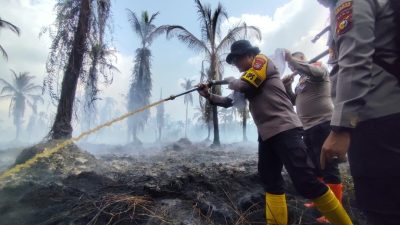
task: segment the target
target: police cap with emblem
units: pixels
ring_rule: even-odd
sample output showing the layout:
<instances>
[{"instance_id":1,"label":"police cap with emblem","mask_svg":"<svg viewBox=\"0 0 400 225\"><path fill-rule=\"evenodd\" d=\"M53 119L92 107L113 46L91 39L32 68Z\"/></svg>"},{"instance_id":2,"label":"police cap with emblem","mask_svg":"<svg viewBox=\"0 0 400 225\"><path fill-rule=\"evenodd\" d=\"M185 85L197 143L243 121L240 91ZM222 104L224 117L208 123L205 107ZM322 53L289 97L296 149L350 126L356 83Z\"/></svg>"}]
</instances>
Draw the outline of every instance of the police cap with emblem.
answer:
<instances>
[{"instance_id":1,"label":"police cap with emblem","mask_svg":"<svg viewBox=\"0 0 400 225\"><path fill-rule=\"evenodd\" d=\"M235 41L231 46L231 52L227 55L226 59L226 63L231 64L234 58L246 55L247 54L254 54L256 55L260 53L260 51L258 47L253 47L248 40L237 40L239 41Z\"/></svg>"}]
</instances>

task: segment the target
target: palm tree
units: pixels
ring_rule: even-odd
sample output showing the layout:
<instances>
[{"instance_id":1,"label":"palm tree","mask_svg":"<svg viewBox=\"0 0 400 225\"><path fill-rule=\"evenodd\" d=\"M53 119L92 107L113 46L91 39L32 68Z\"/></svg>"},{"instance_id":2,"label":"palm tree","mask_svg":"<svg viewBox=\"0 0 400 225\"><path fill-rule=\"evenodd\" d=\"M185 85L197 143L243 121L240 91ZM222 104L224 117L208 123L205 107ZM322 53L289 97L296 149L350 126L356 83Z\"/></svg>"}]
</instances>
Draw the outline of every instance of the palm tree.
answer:
<instances>
[{"instance_id":1,"label":"palm tree","mask_svg":"<svg viewBox=\"0 0 400 225\"><path fill-rule=\"evenodd\" d=\"M115 110L117 106L118 102L113 98L111 97L107 97L105 98L104 99L104 104L101 109L100 118L101 121L99 122L103 123L109 120L114 116Z\"/></svg>"},{"instance_id":2,"label":"palm tree","mask_svg":"<svg viewBox=\"0 0 400 225\"><path fill-rule=\"evenodd\" d=\"M70 138L73 130L71 123L77 86L80 77L83 81L89 72L85 68L92 68L84 63L90 61L89 53L96 44L103 44L98 42L104 35L104 30L110 14L111 0L87 0L71 1L59 0L55 8L58 13L54 25L57 31L53 31L51 26L42 32L49 31L50 36L53 40L51 47L51 51L46 66L48 75L44 82L44 87L48 89L52 100L58 103L57 113L50 134L53 139L57 139ZM61 91L58 90L58 76L60 72L64 73L62 82Z\"/></svg>"},{"instance_id":3,"label":"palm tree","mask_svg":"<svg viewBox=\"0 0 400 225\"><path fill-rule=\"evenodd\" d=\"M193 97L192 93L189 93L184 96L184 102L186 105L186 112L185 129L185 138L187 138L187 134L188 118L188 108L189 104L193 105ZM185 78L183 83L181 83L182 88L186 91L187 91L193 88L195 80L193 80L189 78Z\"/></svg>"},{"instance_id":4,"label":"palm tree","mask_svg":"<svg viewBox=\"0 0 400 225\"><path fill-rule=\"evenodd\" d=\"M99 32L91 32L90 43L91 48L89 54L90 61L91 63L88 75L86 79L84 101L84 113L83 118L85 122L87 120L86 129L90 129L92 125L94 116L96 112L96 106L95 101L98 100L98 94L99 90L97 86L98 84L98 79L100 74L103 75L105 85L106 84L112 84L112 72L116 71L119 72L119 70L113 65L111 61L110 56L114 56L115 51L108 49L108 46L104 42L104 38L106 25L110 15L110 5L102 3L103 6L97 4L97 8L102 10L97 10L92 17L98 21L93 27Z\"/></svg>"},{"instance_id":5,"label":"palm tree","mask_svg":"<svg viewBox=\"0 0 400 225\"><path fill-rule=\"evenodd\" d=\"M151 73L151 52L149 47L158 36L166 32L168 26L158 26L154 25L154 21L159 14L158 12L150 16L147 11L143 12L140 18L132 11L128 9L128 14L129 20L135 33L139 36L141 44L140 48L136 49L135 63L132 76L132 80L128 96L128 110L131 111L149 104L152 86ZM148 110L128 119L128 126L129 134L132 135L133 142L140 142L137 136L137 132L143 129L145 124L149 117L150 113Z\"/></svg>"},{"instance_id":6,"label":"palm tree","mask_svg":"<svg viewBox=\"0 0 400 225\"><path fill-rule=\"evenodd\" d=\"M246 101L246 106L242 108L238 108L238 111L241 119L242 119L241 123L242 127L242 132L243 142L247 142L248 141L247 134L247 118L250 116L249 111L247 107L247 103Z\"/></svg>"},{"instance_id":7,"label":"palm tree","mask_svg":"<svg viewBox=\"0 0 400 225\"><path fill-rule=\"evenodd\" d=\"M165 111L164 104L161 104L157 106L157 112L156 117L157 123L158 137L158 141L161 141L162 134L162 130L165 124ZM162 98L162 90L161 88L160 101Z\"/></svg>"},{"instance_id":8,"label":"palm tree","mask_svg":"<svg viewBox=\"0 0 400 225\"><path fill-rule=\"evenodd\" d=\"M96 112L96 104L95 104L98 99L98 95L99 91L98 86L98 82L99 74L103 75L105 85L106 84L111 84L113 80L109 78L112 77L112 72L115 71L120 72L109 60L110 56L114 56L115 51L107 49L107 45L101 44L103 40L97 40L101 43L93 44L89 55L91 63L88 76L85 82L86 82L84 92L83 118L82 118L85 123L84 130L90 129L94 120Z\"/></svg>"},{"instance_id":9,"label":"palm tree","mask_svg":"<svg viewBox=\"0 0 400 225\"><path fill-rule=\"evenodd\" d=\"M19 36L20 34L20 29L16 26L9 22L1 19L1 16L0 19L0 29L7 28L15 33ZM0 51L5 59L8 60L8 55L4 48L0 45Z\"/></svg>"},{"instance_id":10,"label":"palm tree","mask_svg":"<svg viewBox=\"0 0 400 225\"><path fill-rule=\"evenodd\" d=\"M211 108L207 101L205 104L207 105L203 106L197 107L195 109L196 111L193 116L193 120L200 124L205 125L206 125L208 133L206 139L204 140L209 141L210 141L211 132L212 120L211 110Z\"/></svg>"},{"instance_id":11,"label":"palm tree","mask_svg":"<svg viewBox=\"0 0 400 225\"><path fill-rule=\"evenodd\" d=\"M221 117L221 120L223 121L224 129L225 132L226 128L227 124L228 124L232 123L233 119L234 110L233 112L232 108L222 108L219 113Z\"/></svg>"},{"instance_id":12,"label":"palm tree","mask_svg":"<svg viewBox=\"0 0 400 225\"><path fill-rule=\"evenodd\" d=\"M35 99L40 98L40 94L36 93L41 91L41 86L31 83L35 76L29 76L29 72L25 72L17 74L15 71L11 70L14 77L12 82L9 82L4 79L0 78L0 83L3 86L0 93L0 98L7 98L11 99L9 107L9 115L12 115L14 124L16 127L16 140L19 140L26 106L27 103L33 105L32 103Z\"/></svg>"},{"instance_id":13,"label":"palm tree","mask_svg":"<svg viewBox=\"0 0 400 225\"><path fill-rule=\"evenodd\" d=\"M236 92L234 92L233 95L234 101L235 103L234 108L235 110L239 115L241 119L241 123L243 136L243 142L245 142L248 140L247 137L247 120L249 117L250 116L249 111L247 106L248 104L244 94Z\"/></svg>"},{"instance_id":14,"label":"palm tree","mask_svg":"<svg viewBox=\"0 0 400 225\"><path fill-rule=\"evenodd\" d=\"M199 95L199 100L200 110L202 114L202 118L207 127L207 132L208 130L206 141L210 141L211 131L213 120L213 110L212 106L209 101L210 100L205 100L204 98ZM210 76L211 78L211 71L209 68L206 70L204 65L205 61L203 60L201 69L200 74L200 81L201 83L205 83Z\"/></svg>"},{"instance_id":15,"label":"palm tree","mask_svg":"<svg viewBox=\"0 0 400 225\"><path fill-rule=\"evenodd\" d=\"M81 0L80 3L78 24L75 32L71 51L69 55L64 76L63 78L61 94L58 105L56 117L51 131L53 140L54 139L70 138L73 130L71 123L73 111L73 107L78 81L83 65L84 55L87 50L87 41L90 30L90 22L91 0Z\"/></svg>"},{"instance_id":16,"label":"palm tree","mask_svg":"<svg viewBox=\"0 0 400 225\"><path fill-rule=\"evenodd\" d=\"M215 10L212 10L210 6L201 4L200 0L195 0L195 2L199 16L201 28L201 36L197 37L182 26L174 25L169 27L166 36L170 38L175 36L184 43L188 45L189 48L196 50L205 54L205 60L209 63L210 73L209 80L221 80L223 71L223 67L222 65L223 59L222 57L231 44L239 38L245 38L247 35L256 37L257 39L261 40L261 32L256 27L248 26L244 23L239 24L230 29L226 35L221 39L221 33L220 26L223 20L228 18L227 13L220 3ZM218 114L217 107L213 105L212 109L214 132L213 146L219 146L220 144L218 121ZM221 94L221 88L216 86L212 88L212 93L217 94Z\"/></svg>"},{"instance_id":17,"label":"palm tree","mask_svg":"<svg viewBox=\"0 0 400 225\"><path fill-rule=\"evenodd\" d=\"M39 137L37 132L37 126L39 121L38 106L39 100L43 105L44 101L42 97L43 96L35 96L37 97L33 97L33 101L32 102L28 101L28 105L30 106L32 110L32 114L31 115L27 126L27 130L30 135L28 138L28 141L32 136L35 137Z\"/></svg>"}]
</instances>

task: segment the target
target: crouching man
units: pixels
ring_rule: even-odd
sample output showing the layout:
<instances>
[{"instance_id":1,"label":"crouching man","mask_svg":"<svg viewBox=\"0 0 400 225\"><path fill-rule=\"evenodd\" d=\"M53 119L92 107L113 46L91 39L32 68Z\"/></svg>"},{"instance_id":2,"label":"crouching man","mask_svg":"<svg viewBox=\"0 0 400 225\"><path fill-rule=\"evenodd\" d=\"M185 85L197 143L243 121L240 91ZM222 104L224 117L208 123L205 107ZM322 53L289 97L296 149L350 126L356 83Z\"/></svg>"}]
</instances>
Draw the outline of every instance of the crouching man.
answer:
<instances>
[{"instance_id":1,"label":"crouching man","mask_svg":"<svg viewBox=\"0 0 400 225\"><path fill-rule=\"evenodd\" d=\"M284 165L289 174L297 191L304 197L312 200L315 204L317 209L334 225L347 225L352 223L348 215L331 190L317 179L314 166L307 154L307 150L302 138L302 125L294 111L279 74L275 66L266 56L262 55L257 47L253 47L248 40L240 40L233 43L231 47L231 52L226 59L227 63L235 65L239 71L244 73L240 79L228 78L230 89L244 94L249 102L249 108L259 133L259 155L258 170L266 191L266 217L268 225L276 224L283 225L288 224L288 216L284 187L284 183L281 172ZM209 93L209 87L205 84L200 84L199 94L207 99L213 104L224 107L230 107L234 104L230 97L223 97Z\"/></svg>"}]
</instances>

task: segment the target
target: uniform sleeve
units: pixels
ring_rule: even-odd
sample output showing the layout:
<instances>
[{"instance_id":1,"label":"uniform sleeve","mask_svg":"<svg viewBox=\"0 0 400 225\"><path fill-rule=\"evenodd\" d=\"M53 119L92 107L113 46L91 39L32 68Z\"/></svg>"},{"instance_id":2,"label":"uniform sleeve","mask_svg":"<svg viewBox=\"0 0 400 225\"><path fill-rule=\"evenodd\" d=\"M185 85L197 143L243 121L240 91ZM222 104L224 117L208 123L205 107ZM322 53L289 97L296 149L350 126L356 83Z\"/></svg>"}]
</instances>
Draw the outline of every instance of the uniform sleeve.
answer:
<instances>
[{"instance_id":1,"label":"uniform sleeve","mask_svg":"<svg viewBox=\"0 0 400 225\"><path fill-rule=\"evenodd\" d=\"M228 88L234 91L238 92L243 93L246 95L251 95L257 91L257 87L254 86L243 80L239 79L232 79L229 83L229 84Z\"/></svg>"},{"instance_id":2,"label":"uniform sleeve","mask_svg":"<svg viewBox=\"0 0 400 225\"><path fill-rule=\"evenodd\" d=\"M372 57L375 51L374 47L375 11L375 5L373 0L361 0L345 1L341 0L338 4L335 10L335 21L332 21L335 29L335 37L338 50L338 59L339 69L337 75L335 92L336 90L335 108L333 113L332 122L332 126L354 128L359 120L358 114L365 103L365 96L369 89L370 82L372 78L371 69L372 71Z\"/></svg>"},{"instance_id":3,"label":"uniform sleeve","mask_svg":"<svg viewBox=\"0 0 400 225\"><path fill-rule=\"evenodd\" d=\"M319 63L315 63L311 64L306 62L301 62L294 59L292 59L288 61L288 63L294 70L300 72L298 73L303 74L310 77L310 79L315 80L324 80L324 78L327 78L329 74L326 68L324 67Z\"/></svg>"},{"instance_id":4,"label":"uniform sleeve","mask_svg":"<svg viewBox=\"0 0 400 225\"><path fill-rule=\"evenodd\" d=\"M230 97L223 97L218 95L212 94L210 94L209 100L212 105L216 105L221 107L228 108L233 106L233 99Z\"/></svg>"}]
</instances>

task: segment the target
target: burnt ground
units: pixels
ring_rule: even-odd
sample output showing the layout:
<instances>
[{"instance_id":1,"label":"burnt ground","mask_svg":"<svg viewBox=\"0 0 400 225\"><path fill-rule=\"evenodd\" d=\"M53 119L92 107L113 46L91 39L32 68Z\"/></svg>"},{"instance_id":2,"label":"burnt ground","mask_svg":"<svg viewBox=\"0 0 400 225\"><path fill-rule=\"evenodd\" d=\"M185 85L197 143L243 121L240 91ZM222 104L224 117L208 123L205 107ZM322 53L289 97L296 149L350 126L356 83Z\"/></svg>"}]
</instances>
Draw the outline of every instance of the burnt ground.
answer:
<instances>
[{"instance_id":1,"label":"burnt ground","mask_svg":"<svg viewBox=\"0 0 400 225\"><path fill-rule=\"evenodd\" d=\"M263 208L263 188L260 184L257 174L257 159L256 146L238 143L223 146L217 149L208 149L208 143L199 143L193 144L183 139L178 142L159 147L145 148L141 147L142 151L137 151L138 146L108 147L110 151L104 151L108 146L97 146L103 151L95 156L72 144L52 156L38 160L32 167L0 183L0 225L23 225L40 224L45 225L60 224L64 225L97 224L131 224L148 225L165 224L188 225L219 224L265 224ZM289 216L289 224L313 224L319 213L312 209L306 209L302 204L306 201L299 196L293 188L287 175L283 172L287 185ZM367 224L355 204L352 184L345 165L343 171L346 188L344 204L356 224ZM23 150L16 160L17 163L22 163L43 148L56 143L51 142L42 144ZM5 153L1 152L0 157L5 157ZM97 147L91 146L91 152ZM147 150L150 154L144 154ZM4 171L4 165L0 167Z\"/></svg>"}]
</instances>

